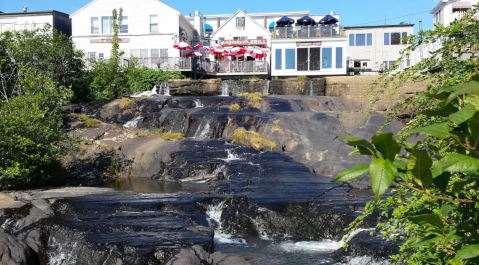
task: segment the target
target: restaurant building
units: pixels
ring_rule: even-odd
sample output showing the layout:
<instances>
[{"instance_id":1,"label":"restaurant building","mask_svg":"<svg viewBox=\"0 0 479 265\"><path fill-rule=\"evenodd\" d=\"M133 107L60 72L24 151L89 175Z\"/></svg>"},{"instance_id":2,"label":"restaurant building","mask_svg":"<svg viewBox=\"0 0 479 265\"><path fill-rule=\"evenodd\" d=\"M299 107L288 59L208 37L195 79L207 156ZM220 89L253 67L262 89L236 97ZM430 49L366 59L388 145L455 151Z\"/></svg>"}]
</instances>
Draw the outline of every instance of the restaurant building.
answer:
<instances>
[{"instance_id":1,"label":"restaurant building","mask_svg":"<svg viewBox=\"0 0 479 265\"><path fill-rule=\"evenodd\" d=\"M48 23L54 29L55 29L69 37L71 36L71 23L68 14L53 10L45 11L38 11L28 12L26 7L24 7L23 12L14 12L6 13L0 12L0 34L6 31L10 31L27 29L29 30L37 28L42 28Z\"/></svg>"}]
</instances>

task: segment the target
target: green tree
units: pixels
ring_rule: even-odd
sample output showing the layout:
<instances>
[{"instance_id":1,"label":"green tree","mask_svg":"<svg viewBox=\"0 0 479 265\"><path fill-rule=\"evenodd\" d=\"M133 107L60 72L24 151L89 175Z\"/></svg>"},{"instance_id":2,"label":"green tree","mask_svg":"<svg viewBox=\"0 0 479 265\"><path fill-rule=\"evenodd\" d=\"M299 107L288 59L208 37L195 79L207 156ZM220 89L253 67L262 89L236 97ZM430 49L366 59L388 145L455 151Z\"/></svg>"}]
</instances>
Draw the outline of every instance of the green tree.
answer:
<instances>
[{"instance_id":1,"label":"green tree","mask_svg":"<svg viewBox=\"0 0 479 265\"><path fill-rule=\"evenodd\" d=\"M5 32L0 35L0 79L1 83L0 116L0 189L13 189L43 185L54 175L54 170L67 147L61 143L67 139L62 130L61 107L64 103L69 101L72 95L71 87L75 87L75 83L83 81L83 64L81 52L74 51L70 42L67 37L54 31L49 26L42 29Z\"/></svg>"},{"instance_id":2,"label":"green tree","mask_svg":"<svg viewBox=\"0 0 479 265\"><path fill-rule=\"evenodd\" d=\"M448 27L437 25L433 31L419 32L418 36L410 36L408 40L410 46L404 50L396 65L402 60L407 60L414 50L427 43L441 43L440 49L434 51L418 64L393 75L389 71L378 80L377 86L392 94L407 80L428 80L430 84L426 92L422 93L399 104L392 112L390 120L402 113L407 113L413 118L397 136L390 134L377 134L369 141L351 136L342 136L346 143L354 147L353 153L372 157L370 165L360 164L353 168L340 172L334 182L348 181L368 173L376 199L366 205L367 215L380 208L389 221L378 224L377 230L382 231L385 238L395 240L401 245L400 254L392 257L396 264L479 264L479 206L478 199L479 175L479 79L476 75L479 70L477 57L474 51L478 42L479 30L479 22L472 18L472 10L462 19L453 23ZM419 133L427 137L413 145L406 141L410 136ZM360 216L350 227L350 231L358 226L366 216ZM394 185L389 197L382 196ZM370 99L377 100L378 93Z\"/></svg>"}]
</instances>

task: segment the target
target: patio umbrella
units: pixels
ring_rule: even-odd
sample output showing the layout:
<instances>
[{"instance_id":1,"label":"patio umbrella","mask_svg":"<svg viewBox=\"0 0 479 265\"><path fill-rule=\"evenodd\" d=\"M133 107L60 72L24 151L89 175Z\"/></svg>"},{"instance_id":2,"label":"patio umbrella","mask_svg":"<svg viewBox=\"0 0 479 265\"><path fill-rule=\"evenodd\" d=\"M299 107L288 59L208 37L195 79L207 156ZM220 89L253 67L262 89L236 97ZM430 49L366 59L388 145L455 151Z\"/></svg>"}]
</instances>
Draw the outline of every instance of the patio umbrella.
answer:
<instances>
[{"instance_id":1,"label":"patio umbrella","mask_svg":"<svg viewBox=\"0 0 479 265\"><path fill-rule=\"evenodd\" d=\"M223 47L219 46L216 47L211 49L210 48L210 53L214 54L214 55L218 56L222 55L225 51L225 49Z\"/></svg>"},{"instance_id":2,"label":"patio umbrella","mask_svg":"<svg viewBox=\"0 0 479 265\"><path fill-rule=\"evenodd\" d=\"M203 54L199 52L192 51L188 53L184 56L189 57L199 57L203 56Z\"/></svg>"},{"instance_id":3,"label":"patio umbrella","mask_svg":"<svg viewBox=\"0 0 479 265\"><path fill-rule=\"evenodd\" d=\"M279 27L289 26L295 23L294 19L288 18L290 17L283 16L282 18L277 21L276 20L276 25Z\"/></svg>"},{"instance_id":4,"label":"patio umbrella","mask_svg":"<svg viewBox=\"0 0 479 265\"><path fill-rule=\"evenodd\" d=\"M202 44L198 44L193 47L197 50L199 50L204 47Z\"/></svg>"},{"instance_id":5,"label":"patio umbrella","mask_svg":"<svg viewBox=\"0 0 479 265\"><path fill-rule=\"evenodd\" d=\"M259 50L255 49L251 51L250 52L251 56L257 59L259 59L263 58L267 56L267 53L262 51L263 50Z\"/></svg>"},{"instance_id":6,"label":"patio umbrella","mask_svg":"<svg viewBox=\"0 0 479 265\"><path fill-rule=\"evenodd\" d=\"M335 24L340 21L339 20L335 18L330 15L327 15L321 19L318 23L318 24L327 25L331 25Z\"/></svg>"},{"instance_id":7,"label":"patio umbrella","mask_svg":"<svg viewBox=\"0 0 479 265\"><path fill-rule=\"evenodd\" d=\"M298 22L297 23L301 25L315 25L315 23L316 23L314 19L308 16L304 16L296 21Z\"/></svg>"},{"instance_id":8,"label":"patio umbrella","mask_svg":"<svg viewBox=\"0 0 479 265\"><path fill-rule=\"evenodd\" d=\"M188 50L186 49L192 50L192 47L185 42L183 41L178 43L177 43L172 46L175 48L181 50Z\"/></svg>"},{"instance_id":9,"label":"patio umbrella","mask_svg":"<svg viewBox=\"0 0 479 265\"><path fill-rule=\"evenodd\" d=\"M231 54L236 54L234 55L238 54L241 55L247 52L248 51L244 48L240 47L234 47L236 48L232 48L230 51Z\"/></svg>"}]
</instances>

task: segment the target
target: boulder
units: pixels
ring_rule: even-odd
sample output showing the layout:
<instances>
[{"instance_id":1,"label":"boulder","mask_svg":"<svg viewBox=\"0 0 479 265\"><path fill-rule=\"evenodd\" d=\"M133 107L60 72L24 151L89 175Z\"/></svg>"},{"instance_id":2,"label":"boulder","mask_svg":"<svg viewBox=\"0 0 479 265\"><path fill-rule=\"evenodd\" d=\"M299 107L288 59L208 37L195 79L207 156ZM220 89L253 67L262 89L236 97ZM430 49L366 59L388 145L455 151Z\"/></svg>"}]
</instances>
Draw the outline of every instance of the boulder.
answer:
<instances>
[{"instance_id":1,"label":"boulder","mask_svg":"<svg viewBox=\"0 0 479 265\"><path fill-rule=\"evenodd\" d=\"M40 264L38 258L31 248L30 248L24 243L19 240L15 237L0 230L0 265L10 265L15 264L20 265Z\"/></svg>"}]
</instances>

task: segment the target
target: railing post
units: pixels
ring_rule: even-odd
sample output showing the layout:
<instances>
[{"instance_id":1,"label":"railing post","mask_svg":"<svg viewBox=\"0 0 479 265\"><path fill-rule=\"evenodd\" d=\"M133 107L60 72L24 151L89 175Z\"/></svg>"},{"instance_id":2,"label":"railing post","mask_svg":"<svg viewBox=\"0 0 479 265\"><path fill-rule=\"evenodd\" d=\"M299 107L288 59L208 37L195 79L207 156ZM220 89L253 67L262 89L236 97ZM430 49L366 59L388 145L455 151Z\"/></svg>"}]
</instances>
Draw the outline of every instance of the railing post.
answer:
<instances>
[{"instance_id":1,"label":"railing post","mask_svg":"<svg viewBox=\"0 0 479 265\"><path fill-rule=\"evenodd\" d=\"M310 25L308 25L308 31L307 29L308 34L308 38L310 38Z\"/></svg>"},{"instance_id":2,"label":"railing post","mask_svg":"<svg viewBox=\"0 0 479 265\"><path fill-rule=\"evenodd\" d=\"M344 26L342 26L341 31L341 36L345 37L343 36L345 36L344 31Z\"/></svg>"},{"instance_id":3,"label":"railing post","mask_svg":"<svg viewBox=\"0 0 479 265\"><path fill-rule=\"evenodd\" d=\"M333 26L330 26L330 37L333 37Z\"/></svg>"},{"instance_id":4,"label":"railing post","mask_svg":"<svg viewBox=\"0 0 479 265\"><path fill-rule=\"evenodd\" d=\"M317 37L322 37L322 26L319 26L318 24L318 30L319 36Z\"/></svg>"}]
</instances>

